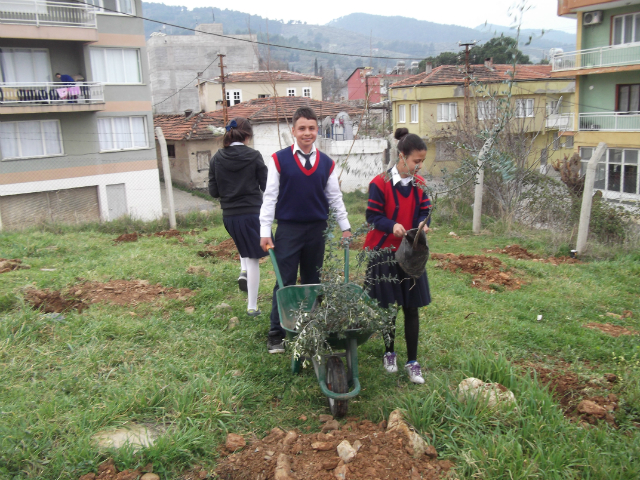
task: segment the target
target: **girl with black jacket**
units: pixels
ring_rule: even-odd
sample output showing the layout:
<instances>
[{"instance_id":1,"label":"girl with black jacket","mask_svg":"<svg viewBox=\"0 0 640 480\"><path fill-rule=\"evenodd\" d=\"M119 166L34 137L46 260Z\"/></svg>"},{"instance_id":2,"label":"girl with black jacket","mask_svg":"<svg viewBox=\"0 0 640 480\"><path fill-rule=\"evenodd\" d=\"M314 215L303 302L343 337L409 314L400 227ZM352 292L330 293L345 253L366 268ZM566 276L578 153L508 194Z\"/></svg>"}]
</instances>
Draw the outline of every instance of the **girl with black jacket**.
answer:
<instances>
[{"instance_id":1,"label":"girl with black jacket","mask_svg":"<svg viewBox=\"0 0 640 480\"><path fill-rule=\"evenodd\" d=\"M241 257L241 272L238 282L240 290L248 291L248 315L254 317L262 314L257 305L257 300L260 277L259 266L259 259L267 255L260 247L260 233L259 214L267 178L267 168L260 153L247 146L253 136L253 131L248 118L236 117L227 124L223 142L224 148L217 151L210 161L209 178L209 192L212 197L219 198L223 214L223 222L226 229L233 239Z\"/></svg>"}]
</instances>

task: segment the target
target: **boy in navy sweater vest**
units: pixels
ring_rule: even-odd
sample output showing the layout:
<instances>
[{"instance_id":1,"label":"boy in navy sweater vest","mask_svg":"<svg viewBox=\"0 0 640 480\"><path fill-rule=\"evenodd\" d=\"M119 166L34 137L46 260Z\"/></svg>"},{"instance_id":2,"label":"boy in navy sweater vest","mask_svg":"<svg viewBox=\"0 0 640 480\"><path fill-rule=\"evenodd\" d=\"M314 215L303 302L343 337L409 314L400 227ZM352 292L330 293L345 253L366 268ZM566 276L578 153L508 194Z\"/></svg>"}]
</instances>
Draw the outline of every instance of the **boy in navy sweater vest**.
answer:
<instances>
[{"instance_id":1,"label":"boy in navy sweater vest","mask_svg":"<svg viewBox=\"0 0 640 480\"><path fill-rule=\"evenodd\" d=\"M334 210L343 237L351 236L349 223L337 177L334 171L335 161L315 148L315 142L318 132L318 122L316 114L311 108L301 107L294 113L292 134L294 138L294 144L273 154L273 161L269 163L267 182L260 214L260 245L266 252L269 247L274 248L284 285L295 285L299 267L301 284L316 284L320 282L319 270L322 266L324 254L324 236L330 207ZM273 292L271 322L267 345L269 353L283 353L285 332L280 323L276 297L278 286L276 282ZM274 218L279 221L273 242L270 234Z\"/></svg>"}]
</instances>

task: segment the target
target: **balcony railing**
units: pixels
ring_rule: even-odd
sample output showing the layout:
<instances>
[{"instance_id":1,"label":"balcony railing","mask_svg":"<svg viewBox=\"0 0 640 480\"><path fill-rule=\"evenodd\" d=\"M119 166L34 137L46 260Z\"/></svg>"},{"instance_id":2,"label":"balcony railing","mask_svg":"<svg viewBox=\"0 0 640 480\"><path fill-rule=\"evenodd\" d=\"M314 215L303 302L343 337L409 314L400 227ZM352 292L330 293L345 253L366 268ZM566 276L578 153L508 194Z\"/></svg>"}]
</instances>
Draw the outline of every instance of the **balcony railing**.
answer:
<instances>
[{"instance_id":1,"label":"balcony railing","mask_svg":"<svg viewBox=\"0 0 640 480\"><path fill-rule=\"evenodd\" d=\"M78 82L73 85L67 85L60 83L0 83L0 106L41 105L84 104L89 104L104 103L104 93L103 84L91 82Z\"/></svg>"},{"instance_id":2,"label":"balcony railing","mask_svg":"<svg viewBox=\"0 0 640 480\"><path fill-rule=\"evenodd\" d=\"M636 112L611 112L589 113L579 113L579 130L584 131L610 131L631 132L640 131L640 111Z\"/></svg>"},{"instance_id":3,"label":"balcony railing","mask_svg":"<svg viewBox=\"0 0 640 480\"><path fill-rule=\"evenodd\" d=\"M574 131L574 113L566 113L564 114L549 114L546 120L546 129L557 129L561 131Z\"/></svg>"},{"instance_id":4,"label":"balcony railing","mask_svg":"<svg viewBox=\"0 0 640 480\"><path fill-rule=\"evenodd\" d=\"M551 58L552 72L588 69L595 68L630 65L640 64L640 43L627 44L608 46L556 54Z\"/></svg>"},{"instance_id":5,"label":"balcony railing","mask_svg":"<svg viewBox=\"0 0 640 480\"><path fill-rule=\"evenodd\" d=\"M47 0L0 0L0 24L10 24L44 26L97 28L96 14L93 6L80 3L66 3Z\"/></svg>"}]
</instances>

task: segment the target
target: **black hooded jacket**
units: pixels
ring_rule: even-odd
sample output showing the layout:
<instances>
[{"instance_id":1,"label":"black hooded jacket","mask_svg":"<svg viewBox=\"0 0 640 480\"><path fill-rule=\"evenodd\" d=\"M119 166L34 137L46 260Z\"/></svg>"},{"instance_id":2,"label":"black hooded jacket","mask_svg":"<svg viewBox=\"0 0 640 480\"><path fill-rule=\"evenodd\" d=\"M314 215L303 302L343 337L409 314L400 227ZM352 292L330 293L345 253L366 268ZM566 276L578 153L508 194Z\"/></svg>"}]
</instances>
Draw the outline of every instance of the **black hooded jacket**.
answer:
<instances>
[{"instance_id":1,"label":"black hooded jacket","mask_svg":"<svg viewBox=\"0 0 640 480\"><path fill-rule=\"evenodd\" d=\"M262 198L266 185L268 170L259 151L244 145L236 145L218 150L211 159L209 171L209 192L212 197L219 198L224 216L250 214L259 214L262 203Z\"/></svg>"}]
</instances>

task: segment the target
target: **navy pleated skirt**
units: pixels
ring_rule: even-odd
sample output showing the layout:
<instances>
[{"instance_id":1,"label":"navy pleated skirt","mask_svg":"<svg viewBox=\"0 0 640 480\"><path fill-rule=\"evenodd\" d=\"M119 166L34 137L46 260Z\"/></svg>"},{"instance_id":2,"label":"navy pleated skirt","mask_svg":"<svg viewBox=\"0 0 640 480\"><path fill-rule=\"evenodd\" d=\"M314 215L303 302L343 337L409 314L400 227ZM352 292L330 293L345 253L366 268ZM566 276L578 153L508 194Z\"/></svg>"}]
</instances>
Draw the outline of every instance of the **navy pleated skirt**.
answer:
<instances>
[{"instance_id":1,"label":"navy pleated skirt","mask_svg":"<svg viewBox=\"0 0 640 480\"><path fill-rule=\"evenodd\" d=\"M395 261L395 254L391 252L382 252L369 261L365 283L365 288L369 296L377 301L381 307L386 308L390 305L396 303L401 306L413 308L426 306L431 302L431 298L426 270L419 278L415 280L405 273ZM398 281L385 280L390 277L394 278Z\"/></svg>"},{"instance_id":2,"label":"navy pleated skirt","mask_svg":"<svg viewBox=\"0 0 640 480\"><path fill-rule=\"evenodd\" d=\"M227 231L233 239L241 257L250 258L261 258L267 255L260 246L260 231L259 214L244 214L242 215L237 215L223 216L223 222Z\"/></svg>"}]
</instances>

